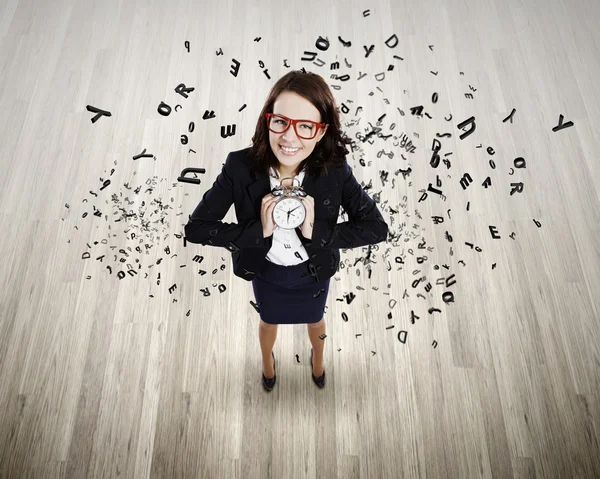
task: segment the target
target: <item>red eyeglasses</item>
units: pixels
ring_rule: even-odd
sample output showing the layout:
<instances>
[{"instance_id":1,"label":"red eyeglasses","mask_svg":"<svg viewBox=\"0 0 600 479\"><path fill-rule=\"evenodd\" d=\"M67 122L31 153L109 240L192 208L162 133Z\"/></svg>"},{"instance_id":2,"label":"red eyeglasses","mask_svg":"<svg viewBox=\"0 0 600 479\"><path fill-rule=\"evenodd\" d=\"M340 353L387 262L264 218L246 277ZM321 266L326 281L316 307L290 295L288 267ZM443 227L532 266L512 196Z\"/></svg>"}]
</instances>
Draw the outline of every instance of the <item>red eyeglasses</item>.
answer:
<instances>
[{"instance_id":1,"label":"red eyeglasses","mask_svg":"<svg viewBox=\"0 0 600 479\"><path fill-rule=\"evenodd\" d=\"M279 114L266 113L267 125L269 130L275 133L280 134L288 130L289 127L292 123L297 136L304 139L311 139L315 137L320 128L323 128L328 124L324 123L319 123L309 120L297 120L291 119Z\"/></svg>"}]
</instances>

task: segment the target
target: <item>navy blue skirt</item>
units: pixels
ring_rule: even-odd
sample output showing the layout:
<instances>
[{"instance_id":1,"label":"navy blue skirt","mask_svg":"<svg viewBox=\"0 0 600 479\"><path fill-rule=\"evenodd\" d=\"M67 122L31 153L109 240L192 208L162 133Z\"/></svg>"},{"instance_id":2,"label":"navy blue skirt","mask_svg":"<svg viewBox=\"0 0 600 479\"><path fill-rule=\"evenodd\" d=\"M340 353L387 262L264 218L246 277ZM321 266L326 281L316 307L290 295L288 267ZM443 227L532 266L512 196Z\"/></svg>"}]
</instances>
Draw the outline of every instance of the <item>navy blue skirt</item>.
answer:
<instances>
[{"instance_id":1,"label":"navy blue skirt","mask_svg":"<svg viewBox=\"0 0 600 479\"><path fill-rule=\"evenodd\" d=\"M308 260L297 265L285 266L273 263L265 258L263 265L252 281L255 299L260 312L260 317L264 322L272 324L287 324L316 323L323 318L325 305L328 297L330 278L316 282L314 277L310 275Z\"/></svg>"}]
</instances>

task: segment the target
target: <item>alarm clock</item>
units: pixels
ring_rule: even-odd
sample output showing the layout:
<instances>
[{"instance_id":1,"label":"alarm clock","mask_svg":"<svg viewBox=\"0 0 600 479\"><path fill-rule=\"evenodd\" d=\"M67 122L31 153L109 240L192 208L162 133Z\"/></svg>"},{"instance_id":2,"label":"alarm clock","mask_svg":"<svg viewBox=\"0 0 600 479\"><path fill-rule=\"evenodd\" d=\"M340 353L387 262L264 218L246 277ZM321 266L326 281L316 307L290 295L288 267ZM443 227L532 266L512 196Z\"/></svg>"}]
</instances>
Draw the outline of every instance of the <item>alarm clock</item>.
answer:
<instances>
[{"instance_id":1,"label":"alarm clock","mask_svg":"<svg viewBox=\"0 0 600 479\"><path fill-rule=\"evenodd\" d=\"M274 187L272 191L273 196L280 197L273 209L272 215L275 225L280 228L288 230L294 229L302 224L306 216L306 209L301 199L308 195L303 189L297 177L288 177L281 180L281 184ZM283 181L288 178L293 180L291 188L283 186ZM298 181L298 186L293 185L294 180Z\"/></svg>"}]
</instances>

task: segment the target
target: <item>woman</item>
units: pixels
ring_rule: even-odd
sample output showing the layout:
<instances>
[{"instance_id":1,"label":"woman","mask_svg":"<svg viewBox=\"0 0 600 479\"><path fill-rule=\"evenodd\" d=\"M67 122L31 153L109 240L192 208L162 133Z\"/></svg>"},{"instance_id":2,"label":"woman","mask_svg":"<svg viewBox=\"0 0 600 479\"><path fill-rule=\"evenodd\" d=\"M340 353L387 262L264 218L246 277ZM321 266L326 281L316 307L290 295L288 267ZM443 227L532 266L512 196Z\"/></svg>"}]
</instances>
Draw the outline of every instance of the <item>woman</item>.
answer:
<instances>
[{"instance_id":1,"label":"woman","mask_svg":"<svg viewBox=\"0 0 600 479\"><path fill-rule=\"evenodd\" d=\"M311 351L312 377L317 386L324 387L325 374L323 363L325 324L323 314L328 295L330 278L336 272L340 257L338 248L351 248L382 242L387 238L388 227L374 202L358 184L345 158L349 151L344 147L352 141L341 134L339 116L331 90L321 76L309 72L293 71L280 78L270 91L258 120L251 147L230 153L222 170L211 189L206 192L184 229L187 242L225 247L231 251L236 275L252 282L255 297L260 314L259 335L263 364L263 386L270 392L276 383L274 347L278 324L307 324L308 334L313 347ZM291 186L301 184L307 195L301 199L306 211L304 222L294 230L276 227L273 218L273 209L280 198L270 192L277 186ZM221 221L233 203L235 207L238 224L229 224ZM340 204L351 220L337 224Z\"/></svg>"}]
</instances>

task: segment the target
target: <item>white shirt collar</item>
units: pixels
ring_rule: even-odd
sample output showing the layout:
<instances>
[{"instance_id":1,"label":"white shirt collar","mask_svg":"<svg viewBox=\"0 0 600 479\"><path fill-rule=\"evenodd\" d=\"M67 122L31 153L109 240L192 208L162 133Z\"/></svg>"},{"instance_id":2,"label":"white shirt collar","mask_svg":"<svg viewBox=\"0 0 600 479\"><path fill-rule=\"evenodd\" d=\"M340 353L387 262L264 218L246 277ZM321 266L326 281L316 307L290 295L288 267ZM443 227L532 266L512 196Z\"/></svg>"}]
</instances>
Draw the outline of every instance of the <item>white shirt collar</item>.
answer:
<instances>
[{"instance_id":1,"label":"white shirt collar","mask_svg":"<svg viewBox=\"0 0 600 479\"><path fill-rule=\"evenodd\" d=\"M269 170L269 176L272 178L279 179L280 177L278 172L275 168L271 166ZM306 164L303 169L295 176L302 182L306 168Z\"/></svg>"}]
</instances>

